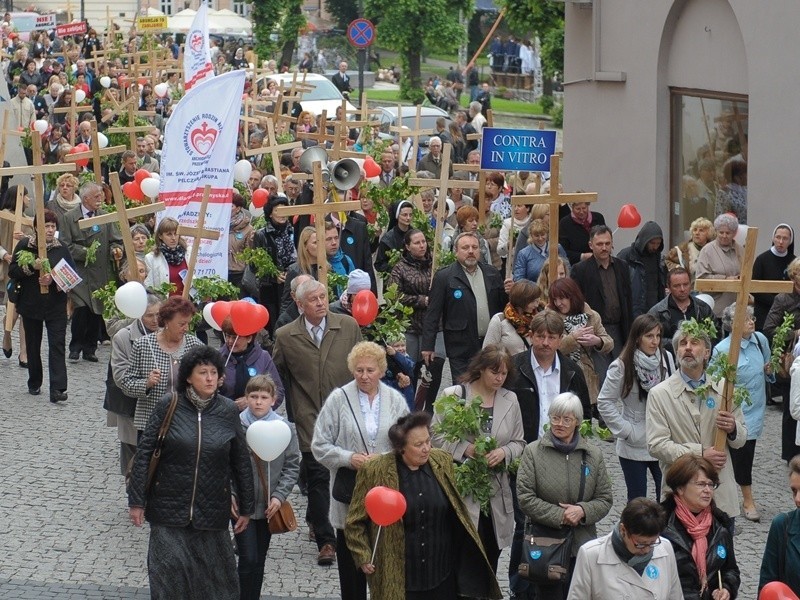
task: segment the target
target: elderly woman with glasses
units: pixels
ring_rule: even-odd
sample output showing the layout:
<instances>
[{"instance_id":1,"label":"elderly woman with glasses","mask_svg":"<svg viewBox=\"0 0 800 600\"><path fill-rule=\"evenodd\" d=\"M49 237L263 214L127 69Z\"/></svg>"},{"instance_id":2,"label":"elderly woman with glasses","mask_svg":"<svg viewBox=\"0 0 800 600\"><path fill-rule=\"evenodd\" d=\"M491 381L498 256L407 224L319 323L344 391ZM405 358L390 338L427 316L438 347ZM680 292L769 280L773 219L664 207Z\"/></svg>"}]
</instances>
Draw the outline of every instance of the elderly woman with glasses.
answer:
<instances>
[{"instance_id":1,"label":"elderly woman with glasses","mask_svg":"<svg viewBox=\"0 0 800 600\"><path fill-rule=\"evenodd\" d=\"M692 454L684 454L671 465L666 474L665 481L670 490L662 505L667 514L667 524L662 534L673 546L684 597L687 600L734 600L737 596L740 583L740 575L735 556L731 529L734 524L726 513L718 509L714 501L715 491L719 485L719 475L710 461L703 457Z\"/></svg>"},{"instance_id":2,"label":"elderly woman with glasses","mask_svg":"<svg viewBox=\"0 0 800 600\"><path fill-rule=\"evenodd\" d=\"M572 566L579 548L586 542L596 537L596 523L607 515L612 505L612 489L601 450L582 436L579 430L584 417L581 400L574 394L567 392L556 395L548 409L550 426L541 438L528 445L523 453L517 476L517 494L520 507L531 523L558 530L573 529ZM566 582L549 585L537 584L537 598L557 599L566 597L573 568L569 570Z\"/></svg>"},{"instance_id":3,"label":"elderly woman with glasses","mask_svg":"<svg viewBox=\"0 0 800 600\"><path fill-rule=\"evenodd\" d=\"M654 501L641 497L630 500L622 512L619 524L608 534L598 539L586 543L579 551L568 598L572 600L616 600L620 598L646 597L679 599L683 597L672 545L659 535L665 526L666 518L664 510Z\"/></svg>"},{"instance_id":4,"label":"elderly woman with glasses","mask_svg":"<svg viewBox=\"0 0 800 600\"><path fill-rule=\"evenodd\" d=\"M770 364L771 350L766 337L760 332L755 331L755 321L753 306L745 306L746 313L738 359L736 379L738 387L745 389L749 394L751 401L742 403L741 407L747 430L747 441L742 448L730 448L731 459L735 480L742 492L743 501L742 510L746 519L756 522L760 521L760 514L754 502L752 491L752 471L756 442L762 432L766 405L766 381L773 383L775 379ZM724 310L722 318L723 327L726 331L731 332L738 304L734 303ZM730 334L714 347L713 355L730 353L731 338Z\"/></svg>"},{"instance_id":5,"label":"elderly woman with glasses","mask_svg":"<svg viewBox=\"0 0 800 600\"><path fill-rule=\"evenodd\" d=\"M718 215L714 221L714 228L716 232L716 238L703 246L699 253L695 269L696 279L738 279L741 272L742 246L734 239L738 229L739 223L736 217L726 213ZM732 292L711 293L715 301L714 310L715 316L721 317L723 310L735 301L736 294Z\"/></svg>"}]
</instances>

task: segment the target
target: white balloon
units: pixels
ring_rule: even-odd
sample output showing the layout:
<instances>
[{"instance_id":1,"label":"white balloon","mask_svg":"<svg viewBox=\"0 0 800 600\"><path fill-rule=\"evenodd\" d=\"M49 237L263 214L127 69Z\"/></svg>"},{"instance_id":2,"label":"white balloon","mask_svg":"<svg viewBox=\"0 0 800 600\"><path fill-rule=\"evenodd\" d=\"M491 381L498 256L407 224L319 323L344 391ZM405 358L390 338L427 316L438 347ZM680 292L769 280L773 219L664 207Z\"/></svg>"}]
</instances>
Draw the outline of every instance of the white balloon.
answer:
<instances>
[{"instance_id":1,"label":"white balloon","mask_svg":"<svg viewBox=\"0 0 800 600\"><path fill-rule=\"evenodd\" d=\"M107 76L104 76L100 78L100 83L103 88L109 88L111 84L111 78Z\"/></svg>"},{"instance_id":2,"label":"white balloon","mask_svg":"<svg viewBox=\"0 0 800 600\"><path fill-rule=\"evenodd\" d=\"M71 72L74 73L77 71L77 64L72 64L71 67Z\"/></svg>"},{"instance_id":3,"label":"white balloon","mask_svg":"<svg viewBox=\"0 0 800 600\"><path fill-rule=\"evenodd\" d=\"M75 92L75 102L79 104L80 103L84 101L86 97L86 93L82 90L78 88Z\"/></svg>"},{"instance_id":4,"label":"white balloon","mask_svg":"<svg viewBox=\"0 0 800 600\"><path fill-rule=\"evenodd\" d=\"M157 173L150 173L150 177L151 179L155 179L156 181L160 181L160 175Z\"/></svg>"},{"instance_id":5,"label":"white balloon","mask_svg":"<svg viewBox=\"0 0 800 600\"><path fill-rule=\"evenodd\" d=\"M108 147L109 141L107 137L104 133L100 132L97 133L99 147L102 148L100 149Z\"/></svg>"},{"instance_id":6,"label":"white balloon","mask_svg":"<svg viewBox=\"0 0 800 600\"><path fill-rule=\"evenodd\" d=\"M35 120L33 126L34 130L40 133L40 134L44 134L47 130L49 125L46 120Z\"/></svg>"},{"instance_id":7,"label":"white balloon","mask_svg":"<svg viewBox=\"0 0 800 600\"><path fill-rule=\"evenodd\" d=\"M221 331L221 328L212 317L211 310L215 302L210 302L204 306L203 311L203 316L205 320L213 329L217 331Z\"/></svg>"},{"instance_id":8,"label":"white balloon","mask_svg":"<svg viewBox=\"0 0 800 600\"><path fill-rule=\"evenodd\" d=\"M149 177L141 181L140 187L143 193L148 197L152 198L156 198L159 193L160 181Z\"/></svg>"},{"instance_id":9,"label":"white balloon","mask_svg":"<svg viewBox=\"0 0 800 600\"><path fill-rule=\"evenodd\" d=\"M257 218L261 216L263 216L263 207L259 208L255 207L251 202L249 205L248 209L250 213L253 218Z\"/></svg>"},{"instance_id":10,"label":"white balloon","mask_svg":"<svg viewBox=\"0 0 800 600\"><path fill-rule=\"evenodd\" d=\"M136 281L132 281L125 284L118 289L115 294L115 304L120 311L128 318L139 319L145 314L147 307L147 295L145 287L140 283Z\"/></svg>"},{"instance_id":11,"label":"white balloon","mask_svg":"<svg viewBox=\"0 0 800 600\"><path fill-rule=\"evenodd\" d=\"M247 429L246 438L249 446L262 460L269 461L275 460L289 445L291 438L291 431L288 425L282 420L264 421L259 420L251 424Z\"/></svg>"},{"instance_id":12,"label":"white balloon","mask_svg":"<svg viewBox=\"0 0 800 600\"><path fill-rule=\"evenodd\" d=\"M247 183L252 171L252 164L248 160L242 159L237 162L234 166L234 180L241 183Z\"/></svg>"},{"instance_id":13,"label":"white balloon","mask_svg":"<svg viewBox=\"0 0 800 600\"><path fill-rule=\"evenodd\" d=\"M744 246L745 244L747 234L749 226L741 224L740 223L734 236L734 239L739 245Z\"/></svg>"},{"instance_id":14,"label":"white balloon","mask_svg":"<svg viewBox=\"0 0 800 600\"><path fill-rule=\"evenodd\" d=\"M715 301L713 297L708 294L699 294L695 296L695 300L699 300L707 304L713 312L715 305Z\"/></svg>"},{"instance_id":15,"label":"white balloon","mask_svg":"<svg viewBox=\"0 0 800 600\"><path fill-rule=\"evenodd\" d=\"M169 87L167 83L162 82L158 84L154 87L154 91L157 96L161 98L165 97L169 91Z\"/></svg>"}]
</instances>

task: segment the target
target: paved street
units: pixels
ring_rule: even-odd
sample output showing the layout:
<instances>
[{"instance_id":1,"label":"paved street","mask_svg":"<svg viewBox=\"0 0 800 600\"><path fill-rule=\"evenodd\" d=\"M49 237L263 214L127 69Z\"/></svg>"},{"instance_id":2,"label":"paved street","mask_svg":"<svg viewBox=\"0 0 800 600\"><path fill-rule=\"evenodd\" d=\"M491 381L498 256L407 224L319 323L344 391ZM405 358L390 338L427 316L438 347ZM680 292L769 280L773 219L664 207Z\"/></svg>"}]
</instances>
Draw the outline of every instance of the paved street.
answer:
<instances>
[{"instance_id":1,"label":"paved street","mask_svg":"<svg viewBox=\"0 0 800 600\"><path fill-rule=\"evenodd\" d=\"M9 360L0 357L0 370L3 374L0 407L0 599L147 598L146 553L148 528L135 529L128 522L123 481L118 469L116 430L106 427L102 401L110 347L104 346L97 352L101 362L69 364L69 401L54 406L45 394L37 397L27 395L26 372L18 367L16 354ZM792 507L778 447L780 424L779 407L768 408L765 435L757 450L754 488L764 519L759 525L737 518L736 552L742 572L741 598L754 599L762 550L771 517ZM316 566L316 546L308 541L302 516L306 507L300 494L291 497L301 525L299 532L273 537L264 587L265 599L311 598L320 600L339 597L336 569ZM614 484L614 510L599 526L602 533L609 531L624 503L624 485L612 444L602 443ZM506 572L507 564L501 564L501 574Z\"/></svg>"}]
</instances>

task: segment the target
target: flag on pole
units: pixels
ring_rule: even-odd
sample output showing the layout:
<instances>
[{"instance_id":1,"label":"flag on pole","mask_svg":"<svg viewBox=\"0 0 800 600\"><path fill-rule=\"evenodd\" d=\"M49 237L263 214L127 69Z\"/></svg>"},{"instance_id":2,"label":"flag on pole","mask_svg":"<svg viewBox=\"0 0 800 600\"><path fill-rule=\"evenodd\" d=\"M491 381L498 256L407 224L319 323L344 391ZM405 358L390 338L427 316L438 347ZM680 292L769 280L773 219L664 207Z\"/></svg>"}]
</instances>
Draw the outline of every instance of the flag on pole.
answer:
<instances>
[{"instance_id":1,"label":"flag on pole","mask_svg":"<svg viewBox=\"0 0 800 600\"><path fill-rule=\"evenodd\" d=\"M166 210L159 213L158 220L166 216L176 218L180 224L189 227L196 227L205 185L211 185L211 192L203 228L217 230L221 233L218 240L202 240L195 271L193 277L219 276L226 280L228 272L228 234L230 221L233 186L233 168L237 148L238 128L246 71L235 70L213 78L187 92L175 107L165 129L161 168L159 200L166 204Z\"/></svg>"},{"instance_id":2,"label":"flag on pole","mask_svg":"<svg viewBox=\"0 0 800 600\"><path fill-rule=\"evenodd\" d=\"M184 73L184 87L187 92L196 85L215 76L212 63L209 42L207 10L207 5L204 1L198 9L185 40L183 67Z\"/></svg>"}]
</instances>

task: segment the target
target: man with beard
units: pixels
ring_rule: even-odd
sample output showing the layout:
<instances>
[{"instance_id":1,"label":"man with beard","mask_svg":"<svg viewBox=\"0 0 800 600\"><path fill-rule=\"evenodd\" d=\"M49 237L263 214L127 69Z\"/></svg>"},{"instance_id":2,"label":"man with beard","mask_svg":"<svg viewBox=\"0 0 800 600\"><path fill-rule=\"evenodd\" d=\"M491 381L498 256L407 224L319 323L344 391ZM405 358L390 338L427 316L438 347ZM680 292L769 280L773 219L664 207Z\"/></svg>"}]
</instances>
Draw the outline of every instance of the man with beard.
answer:
<instances>
[{"instance_id":1,"label":"man with beard","mask_svg":"<svg viewBox=\"0 0 800 600\"><path fill-rule=\"evenodd\" d=\"M695 320L691 319L682 323L673 338L673 346L676 352L679 368L674 374L653 388L648 395L646 414L646 431L648 452L658 460L663 474L682 455L690 453L707 458L719 472L720 486L714 496L718 508L733 518L739 514L738 495L728 448L742 448L746 442L747 433L740 406L733 407L731 411L721 411L721 397L724 381L714 382L707 380L706 369L711 352L711 340ZM719 451L713 446L718 428L727 434L725 450Z\"/></svg>"}]
</instances>

